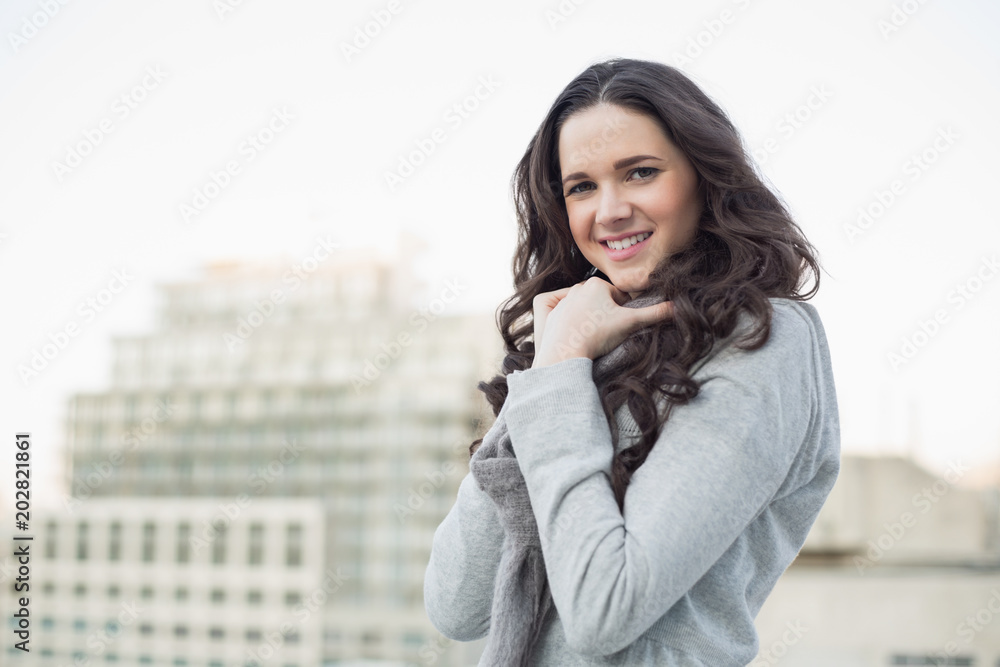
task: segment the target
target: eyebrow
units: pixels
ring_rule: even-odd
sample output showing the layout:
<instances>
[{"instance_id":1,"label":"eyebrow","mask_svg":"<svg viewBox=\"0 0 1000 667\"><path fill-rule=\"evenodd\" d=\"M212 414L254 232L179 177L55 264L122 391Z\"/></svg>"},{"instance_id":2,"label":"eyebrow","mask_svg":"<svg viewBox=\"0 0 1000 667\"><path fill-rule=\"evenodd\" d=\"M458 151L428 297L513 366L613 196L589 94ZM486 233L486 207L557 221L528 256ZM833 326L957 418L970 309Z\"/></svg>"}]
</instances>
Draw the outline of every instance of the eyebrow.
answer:
<instances>
[{"instance_id":1,"label":"eyebrow","mask_svg":"<svg viewBox=\"0 0 1000 667\"><path fill-rule=\"evenodd\" d=\"M642 161L650 159L661 161L665 161L661 158L649 155L639 155L621 159L613 163L613 170L617 171ZM572 173L563 179L562 184L564 185L569 181L586 178L587 174L581 171Z\"/></svg>"}]
</instances>

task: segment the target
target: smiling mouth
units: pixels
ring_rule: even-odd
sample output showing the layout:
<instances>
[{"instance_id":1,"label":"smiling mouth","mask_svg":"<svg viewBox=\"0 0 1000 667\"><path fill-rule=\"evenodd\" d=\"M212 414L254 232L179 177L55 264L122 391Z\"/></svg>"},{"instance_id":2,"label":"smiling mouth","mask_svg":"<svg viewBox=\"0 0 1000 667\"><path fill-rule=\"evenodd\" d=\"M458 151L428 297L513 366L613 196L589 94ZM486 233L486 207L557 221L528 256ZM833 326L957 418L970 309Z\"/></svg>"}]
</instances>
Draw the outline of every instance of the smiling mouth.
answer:
<instances>
[{"instance_id":1,"label":"smiling mouth","mask_svg":"<svg viewBox=\"0 0 1000 667\"><path fill-rule=\"evenodd\" d=\"M651 232L645 232L615 241L602 241L601 244L614 250L623 250L642 242L650 236L651 236Z\"/></svg>"}]
</instances>

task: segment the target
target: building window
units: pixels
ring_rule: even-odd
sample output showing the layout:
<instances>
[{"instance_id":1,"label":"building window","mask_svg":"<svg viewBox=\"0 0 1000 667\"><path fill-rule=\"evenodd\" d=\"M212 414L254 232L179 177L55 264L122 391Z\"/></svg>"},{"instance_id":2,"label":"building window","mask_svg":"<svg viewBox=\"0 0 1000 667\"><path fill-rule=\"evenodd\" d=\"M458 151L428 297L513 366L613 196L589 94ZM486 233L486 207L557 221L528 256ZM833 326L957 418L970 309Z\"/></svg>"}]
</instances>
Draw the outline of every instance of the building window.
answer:
<instances>
[{"instance_id":1,"label":"building window","mask_svg":"<svg viewBox=\"0 0 1000 667\"><path fill-rule=\"evenodd\" d=\"M87 586L82 583L77 583L74 589L74 595L77 597L84 597L87 592Z\"/></svg>"},{"instance_id":2,"label":"building window","mask_svg":"<svg viewBox=\"0 0 1000 667\"><path fill-rule=\"evenodd\" d=\"M248 591L247 598L248 603L252 605L259 605L262 600L262 594L260 590L255 589Z\"/></svg>"},{"instance_id":3,"label":"building window","mask_svg":"<svg viewBox=\"0 0 1000 667\"><path fill-rule=\"evenodd\" d=\"M225 590L217 588L211 591L210 599L214 603L221 603L225 601Z\"/></svg>"},{"instance_id":4,"label":"building window","mask_svg":"<svg viewBox=\"0 0 1000 667\"><path fill-rule=\"evenodd\" d=\"M895 654L890 661L890 665L913 665L941 667L972 667L975 663L975 658L970 656L953 656L949 657L928 655L924 656Z\"/></svg>"},{"instance_id":5,"label":"building window","mask_svg":"<svg viewBox=\"0 0 1000 667\"><path fill-rule=\"evenodd\" d=\"M42 620L42 628L45 630L52 630L55 625L54 619L50 617L44 617Z\"/></svg>"},{"instance_id":6,"label":"building window","mask_svg":"<svg viewBox=\"0 0 1000 667\"><path fill-rule=\"evenodd\" d=\"M88 556L88 538L89 526L87 522L79 522L77 528L77 535L76 556L77 560L86 560Z\"/></svg>"},{"instance_id":7,"label":"building window","mask_svg":"<svg viewBox=\"0 0 1000 667\"><path fill-rule=\"evenodd\" d=\"M155 555L155 524L148 522L143 525L142 558L143 562L153 562Z\"/></svg>"},{"instance_id":8,"label":"building window","mask_svg":"<svg viewBox=\"0 0 1000 667\"><path fill-rule=\"evenodd\" d=\"M154 592L152 586L145 586L140 590L140 594L143 599L152 599Z\"/></svg>"},{"instance_id":9,"label":"building window","mask_svg":"<svg viewBox=\"0 0 1000 667\"><path fill-rule=\"evenodd\" d=\"M209 637L213 640L222 640L225 635L224 629L218 626L214 626L209 629Z\"/></svg>"},{"instance_id":10,"label":"building window","mask_svg":"<svg viewBox=\"0 0 1000 667\"><path fill-rule=\"evenodd\" d=\"M76 618L73 623L74 631L81 633L86 632L87 624L85 620L80 618Z\"/></svg>"},{"instance_id":11,"label":"building window","mask_svg":"<svg viewBox=\"0 0 1000 667\"><path fill-rule=\"evenodd\" d=\"M286 565L291 566L300 566L302 563L302 526L299 524L289 524L287 528L286 553Z\"/></svg>"},{"instance_id":12,"label":"building window","mask_svg":"<svg viewBox=\"0 0 1000 667\"><path fill-rule=\"evenodd\" d=\"M248 563L251 565L260 565L263 561L264 537L264 525L259 523L255 523L250 525L249 538Z\"/></svg>"},{"instance_id":13,"label":"building window","mask_svg":"<svg viewBox=\"0 0 1000 667\"><path fill-rule=\"evenodd\" d=\"M175 596L176 600L181 601L186 601L189 596L189 590L185 587L177 587L175 591Z\"/></svg>"},{"instance_id":14,"label":"building window","mask_svg":"<svg viewBox=\"0 0 1000 667\"><path fill-rule=\"evenodd\" d=\"M191 526L187 523L182 523L178 525L177 538L177 546L176 559L178 563L186 563L190 562L190 542Z\"/></svg>"},{"instance_id":15,"label":"building window","mask_svg":"<svg viewBox=\"0 0 1000 667\"><path fill-rule=\"evenodd\" d=\"M182 625L178 625L174 627L174 635L180 638L188 636L189 631L187 626Z\"/></svg>"},{"instance_id":16,"label":"building window","mask_svg":"<svg viewBox=\"0 0 1000 667\"><path fill-rule=\"evenodd\" d=\"M212 563L217 564L224 564L226 557L226 523L221 519L215 524L216 534L212 543Z\"/></svg>"},{"instance_id":17,"label":"building window","mask_svg":"<svg viewBox=\"0 0 1000 667\"><path fill-rule=\"evenodd\" d=\"M109 536L108 555L109 561L121 561L122 536L122 526L120 522L112 522L109 527Z\"/></svg>"},{"instance_id":18,"label":"building window","mask_svg":"<svg viewBox=\"0 0 1000 667\"><path fill-rule=\"evenodd\" d=\"M55 521L49 521L46 526L46 531L47 535L45 547L45 558L51 560L57 558L57 549L56 549L58 534L58 527Z\"/></svg>"},{"instance_id":19,"label":"building window","mask_svg":"<svg viewBox=\"0 0 1000 667\"><path fill-rule=\"evenodd\" d=\"M108 586L107 591L107 596L110 598L117 598L120 594L120 589L118 585L114 584Z\"/></svg>"},{"instance_id":20,"label":"building window","mask_svg":"<svg viewBox=\"0 0 1000 667\"><path fill-rule=\"evenodd\" d=\"M43 586L43 592L46 596L50 596L54 595L55 591L55 587L54 583L50 582L45 582Z\"/></svg>"},{"instance_id":21,"label":"building window","mask_svg":"<svg viewBox=\"0 0 1000 667\"><path fill-rule=\"evenodd\" d=\"M285 595L285 602L286 606L293 606L297 605L301 603L302 597L300 593L295 591L288 591Z\"/></svg>"},{"instance_id":22,"label":"building window","mask_svg":"<svg viewBox=\"0 0 1000 667\"><path fill-rule=\"evenodd\" d=\"M261 630L257 629L247 629L245 634L247 640L253 642L262 640L262 634Z\"/></svg>"},{"instance_id":23,"label":"building window","mask_svg":"<svg viewBox=\"0 0 1000 667\"><path fill-rule=\"evenodd\" d=\"M153 634L153 625L149 623L142 623L139 628L140 633L144 635L149 635Z\"/></svg>"}]
</instances>

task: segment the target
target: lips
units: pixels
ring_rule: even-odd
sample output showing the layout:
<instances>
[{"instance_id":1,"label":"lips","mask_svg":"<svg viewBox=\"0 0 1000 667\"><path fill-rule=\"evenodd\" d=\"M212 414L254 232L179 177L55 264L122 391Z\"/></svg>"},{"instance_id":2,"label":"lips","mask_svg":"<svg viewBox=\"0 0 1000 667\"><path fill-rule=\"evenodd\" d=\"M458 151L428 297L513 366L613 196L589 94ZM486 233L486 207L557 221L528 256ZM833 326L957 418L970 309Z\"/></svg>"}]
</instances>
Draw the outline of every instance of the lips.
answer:
<instances>
[{"instance_id":1,"label":"lips","mask_svg":"<svg viewBox=\"0 0 1000 667\"><path fill-rule=\"evenodd\" d=\"M610 237L602 240L601 243L617 250L622 250L644 240L650 236L652 232L640 232L635 234L618 236L619 237Z\"/></svg>"},{"instance_id":2,"label":"lips","mask_svg":"<svg viewBox=\"0 0 1000 667\"><path fill-rule=\"evenodd\" d=\"M651 232L644 232L639 234L626 237L616 240L607 240L600 242L609 258L614 261L621 261L629 259L641 251L645 246L652 234ZM631 239L635 239L634 244ZM630 245L625 246L626 242Z\"/></svg>"}]
</instances>

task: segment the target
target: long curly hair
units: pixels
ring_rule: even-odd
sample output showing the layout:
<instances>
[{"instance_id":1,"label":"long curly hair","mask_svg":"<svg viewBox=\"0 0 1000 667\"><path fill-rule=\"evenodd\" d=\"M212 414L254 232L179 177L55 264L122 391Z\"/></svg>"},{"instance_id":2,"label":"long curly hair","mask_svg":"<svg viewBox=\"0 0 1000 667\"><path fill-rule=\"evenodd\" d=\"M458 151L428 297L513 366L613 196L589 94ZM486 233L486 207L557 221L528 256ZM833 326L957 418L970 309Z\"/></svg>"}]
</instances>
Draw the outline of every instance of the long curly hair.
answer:
<instances>
[{"instance_id":1,"label":"long curly hair","mask_svg":"<svg viewBox=\"0 0 1000 667\"><path fill-rule=\"evenodd\" d=\"M715 341L733 334L741 310L747 310L755 324L736 344L749 351L763 346L769 337L772 313L769 297L807 300L816 294L821 272L814 250L779 197L764 184L738 132L724 111L677 68L651 61L617 58L592 65L571 81L554 102L517 165L510 184L518 222L518 240L512 263L515 292L498 307L497 324L506 349L499 375L478 385L497 416L508 394L507 375L516 370L527 370L534 360L532 301L537 294L572 286L595 271L576 246L571 233L562 188L558 149L559 130L571 115L607 103L652 117L694 166L703 205L695 237L685 248L662 259L650 274L646 293L659 293L673 303L673 316L632 332L622 343L624 355L613 372L595 380L616 449L610 479L619 509L624 512L625 491L634 471L644 463L673 407L689 402L700 390L688 370L710 351ZM625 401L643 433L638 443L617 453L618 431L613 415ZM470 458L482 442L480 437L469 446ZM802 292L811 274L813 286ZM665 410L657 410L659 400L665 401Z\"/></svg>"}]
</instances>

